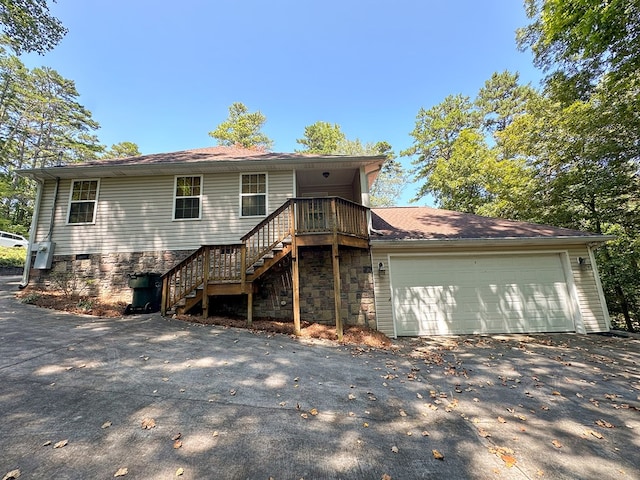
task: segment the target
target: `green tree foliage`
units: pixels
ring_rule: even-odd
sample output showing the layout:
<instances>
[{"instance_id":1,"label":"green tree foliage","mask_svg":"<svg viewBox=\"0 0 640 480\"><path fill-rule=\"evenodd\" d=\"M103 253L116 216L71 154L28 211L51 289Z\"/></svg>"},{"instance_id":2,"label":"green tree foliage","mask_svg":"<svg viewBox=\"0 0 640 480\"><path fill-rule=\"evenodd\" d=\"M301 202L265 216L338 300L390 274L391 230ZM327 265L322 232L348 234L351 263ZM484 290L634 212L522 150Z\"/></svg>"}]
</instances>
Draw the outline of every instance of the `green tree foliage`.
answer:
<instances>
[{"instance_id":1,"label":"green tree foliage","mask_svg":"<svg viewBox=\"0 0 640 480\"><path fill-rule=\"evenodd\" d=\"M57 45L67 32L67 30L58 19L51 15L46 0L0 0L0 23L6 39L13 49L18 55L25 52L34 52L43 54L52 49Z\"/></svg>"},{"instance_id":2,"label":"green tree foliage","mask_svg":"<svg viewBox=\"0 0 640 480\"><path fill-rule=\"evenodd\" d=\"M429 109L420 108L412 135L414 139L413 145L400 154L418 156L413 161L415 179L423 181L413 201L429 195L434 197L439 207L470 213L515 218L522 218L522 206L530 195L532 173L525 160L512 154L501 140L500 133L522 113L531 88L518 85L518 75L505 72L495 74L485 84L474 101L462 95L450 95L442 102ZM484 132L494 135L487 137Z\"/></svg>"},{"instance_id":3,"label":"green tree foliage","mask_svg":"<svg viewBox=\"0 0 640 480\"><path fill-rule=\"evenodd\" d=\"M304 149L296 150L296 152L316 154L336 154L340 152L346 138L339 125L321 121L318 121L313 124L305 127L303 138L297 139L297 143L303 145Z\"/></svg>"},{"instance_id":4,"label":"green tree foliage","mask_svg":"<svg viewBox=\"0 0 640 480\"><path fill-rule=\"evenodd\" d=\"M239 102L235 102L229 108L229 115L227 119L216 127L217 128L208 134L217 140L219 145L230 146L238 145L245 148L255 148L267 150L272 149L273 141L260 131L266 121L266 117L260 111L250 113L245 105Z\"/></svg>"},{"instance_id":5,"label":"green tree foliage","mask_svg":"<svg viewBox=\"0 0 640 480\"><path fill-rule=\"evenodd\" d=\"M107 159L113 159L140 156L141 153L137 144L132 142L124 141L116 144L112 144L110 148L105 150L101 157Z\"/></svg>"},{"instance_id":6,"label":"green tree foliage","mask_svg":"<svg viewBox=\"0 0 640 480\"><path fill-rule=\"evenodd\" d=\"M82 161L88 158L95 158L102 148L93 132L100 126L93 120L90 113L77 101L78 93L73 82L48 67L28 69L14 56L2 52L0 57L0 216L6 225L27 226L30 221L34 191L31 182L14 174L17 169L42 167Z\"/></svg>"},{"instance_id":7,"label":"green tree foliage","mask_svg":"<svg viewBox=\"0 0 640 480\"><path fill-rule=\"evenodd\" d=\"M507 135L515 148L520 147L537 164L539 191L545 191L543 217L555 224L585 228L598 232L616 234L618 239L598 250L599 265L611 313L623 316L628 330L640 321L640 274L637 249L640 227L640 44L640 3L635 0L526 0L525 4L531 23L518 31L518 42L521 49L531 48L537 65L549 72L545 87L546 101L533 106L527 119L514 123L512 131Z\"/></svg>"},{"instance_id":8,"label":"green tree foliage","mask_svg":"<svg viewBox=\"0 0 640 480\"><path fill-rule=\"evenodd\" d=\"M520 85L519 80L519 74L506 71L493 73L491 77L479 91L475 101L475 105L482 116L482 124L485 130L493 135L504 130L509 125L520 115L526 113L528 102L535 93L530 85Z\"/></svg>"},{"instance_id":9,"label":"green tree foliage","mask_svg":"<svg viewBox=\"0 0 640 480\"><path fill-rule=\"evenodd\" d=\"M636 0L525 0L525 7L527 15L533 22L517 31L518 46L522 49L530 48L534 55L536 65L548 71L553 70L556 77L570 82L583 99L590 94L604 76L614 85L634 82L636 86L640 69L640 3Z\"/></svg>"}]
</instances>

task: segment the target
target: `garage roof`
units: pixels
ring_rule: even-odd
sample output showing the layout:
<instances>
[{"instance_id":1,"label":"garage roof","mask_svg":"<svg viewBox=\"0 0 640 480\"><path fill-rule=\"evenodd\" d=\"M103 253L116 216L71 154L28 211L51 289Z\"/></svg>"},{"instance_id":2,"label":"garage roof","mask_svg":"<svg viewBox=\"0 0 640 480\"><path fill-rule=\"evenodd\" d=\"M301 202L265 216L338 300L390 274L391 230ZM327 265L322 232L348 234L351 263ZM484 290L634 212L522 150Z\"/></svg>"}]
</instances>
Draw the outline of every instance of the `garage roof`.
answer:
<instances>
[{"instance_id":1,"label":"garage roof","mask_svg":"<svg viewBox=\"0 0 640 480\"><path fill-rule=\"evenodd\" d=\"M545 225L493 218L428 207L390 207L372 209L372 227L378 235L372 237L372 241L457 240L495 240L570 239L583 243L608 241L614 237L576 230Z\"/></svg>"}]
</instances>

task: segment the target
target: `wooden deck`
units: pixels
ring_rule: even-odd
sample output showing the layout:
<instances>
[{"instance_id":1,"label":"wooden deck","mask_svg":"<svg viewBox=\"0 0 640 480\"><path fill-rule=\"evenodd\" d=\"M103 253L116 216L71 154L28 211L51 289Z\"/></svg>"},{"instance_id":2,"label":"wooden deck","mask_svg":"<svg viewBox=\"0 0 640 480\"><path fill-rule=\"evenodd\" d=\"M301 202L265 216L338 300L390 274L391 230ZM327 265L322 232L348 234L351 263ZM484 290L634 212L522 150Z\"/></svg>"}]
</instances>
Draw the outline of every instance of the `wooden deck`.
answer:
<instances>
[{"instance_id":1,"label":"wooden deck","mask_svg":"<svg viewBox=\"0 0 640 480\"><path fill-rule=\"evenodd\" d=\"M208 297L216 295L237 295L246 294L248 298L248 321L251 322L252 298L256 288L253 282L286 257L291 257L294 295L294 322L299 332L298 261L298 251L299 247L332 246L335 289L339 298L339 276L338 248L344 246L368 249L369 245L368 224L369 209L353 202L337 197L292 198L276 210L240 239L241 243L225 245L204 245L163 275L163 288L161 310L162 315L182 303L187 310L201 302L204 316L208 315ZM339 299L336 297L336 325L340 324L339 338L342 330L340 319Z\"/></svg>"}]
</instances>

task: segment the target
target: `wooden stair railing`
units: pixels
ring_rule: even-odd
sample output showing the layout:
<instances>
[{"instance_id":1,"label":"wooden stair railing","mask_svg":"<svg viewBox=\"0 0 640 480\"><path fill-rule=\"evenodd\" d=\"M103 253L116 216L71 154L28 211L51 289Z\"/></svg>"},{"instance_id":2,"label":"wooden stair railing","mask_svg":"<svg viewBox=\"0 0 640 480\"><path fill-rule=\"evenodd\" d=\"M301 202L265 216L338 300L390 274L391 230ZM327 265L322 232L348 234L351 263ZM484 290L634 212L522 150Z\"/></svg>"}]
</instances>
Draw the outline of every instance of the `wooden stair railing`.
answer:
<instances>
[{"instance_id":1,"label":"wooden stair railing","mask_svg":"<svg viewBox=\"0 0 640 480\"><path fill-rule=\"evenodd\" d=\"M161 314L164 315L181 301L190 296L195 294L199 288L204 288L211 281L221 283L244 282L246 275L243 268L244 263L245 247L241 244L232 244L230 245L206 245L201 247L171 269L162 275L162 289Z\"/></svg>"},{"instance_id":2,"label":"wooden stair railing","mask_svg":"<svg viewBox=\"0 0 640 480\"><path fill-rule=\"evenodd\" d=\"M291 243L295 235L326 233L347 235L362 238L368 238L367 208L353 202L337 197L324 198L293 198L288 200L241 238L242 244L218 245L204 245L162 276L163 285L161 309L162 315L188 297L204 298L205 293L199 294L198 289L205 290L210 283L217 284L232 283L241 284L243 292L245 282L251 282L256 279L291 251ZM272 260L262 264L262 260L275 250L281 251Z\"/></svg>"},{"instance_id":3,"label":"wooden stair railing","mask_svg":"<svg viewBox=\"0 0 640 480\"><path fill-rule=\"evenodd\" d=\"M240 239L246 247L246 258L245 271L274 249L278 244L282 243L292 236L293 230L292 214L293 210L293 200L290 199L267 217L249 232Z\"/></svg>"}]
</instances>

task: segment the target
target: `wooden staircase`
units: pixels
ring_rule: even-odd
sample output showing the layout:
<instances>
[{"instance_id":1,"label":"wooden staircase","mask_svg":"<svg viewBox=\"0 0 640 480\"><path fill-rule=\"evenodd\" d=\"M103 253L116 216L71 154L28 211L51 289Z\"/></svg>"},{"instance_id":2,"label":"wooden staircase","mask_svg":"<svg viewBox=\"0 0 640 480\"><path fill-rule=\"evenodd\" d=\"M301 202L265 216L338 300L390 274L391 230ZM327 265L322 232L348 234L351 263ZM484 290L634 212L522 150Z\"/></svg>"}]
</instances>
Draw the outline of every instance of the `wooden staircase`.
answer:
<instances>
[{"instance_id":1,"label":"wooden staircase","mask_svg":"<svg viewBox=\"0 0 640 480\"><path fill-rule=\"evenodd\" d=\"M185 313L201 303L204 317L208 316L208 297L218 295L247 295L249 299L249 322L251 321L252 299L258 279L285 258L290 256L295 263L298 246L331 245L344 245L368 248L368 208L338 197L296 198L287 201L241 238L241 243L221 245L204 245L162 276L163 286L161 308L162 315L172 312Z\"/></svg>"}]
</instances>

